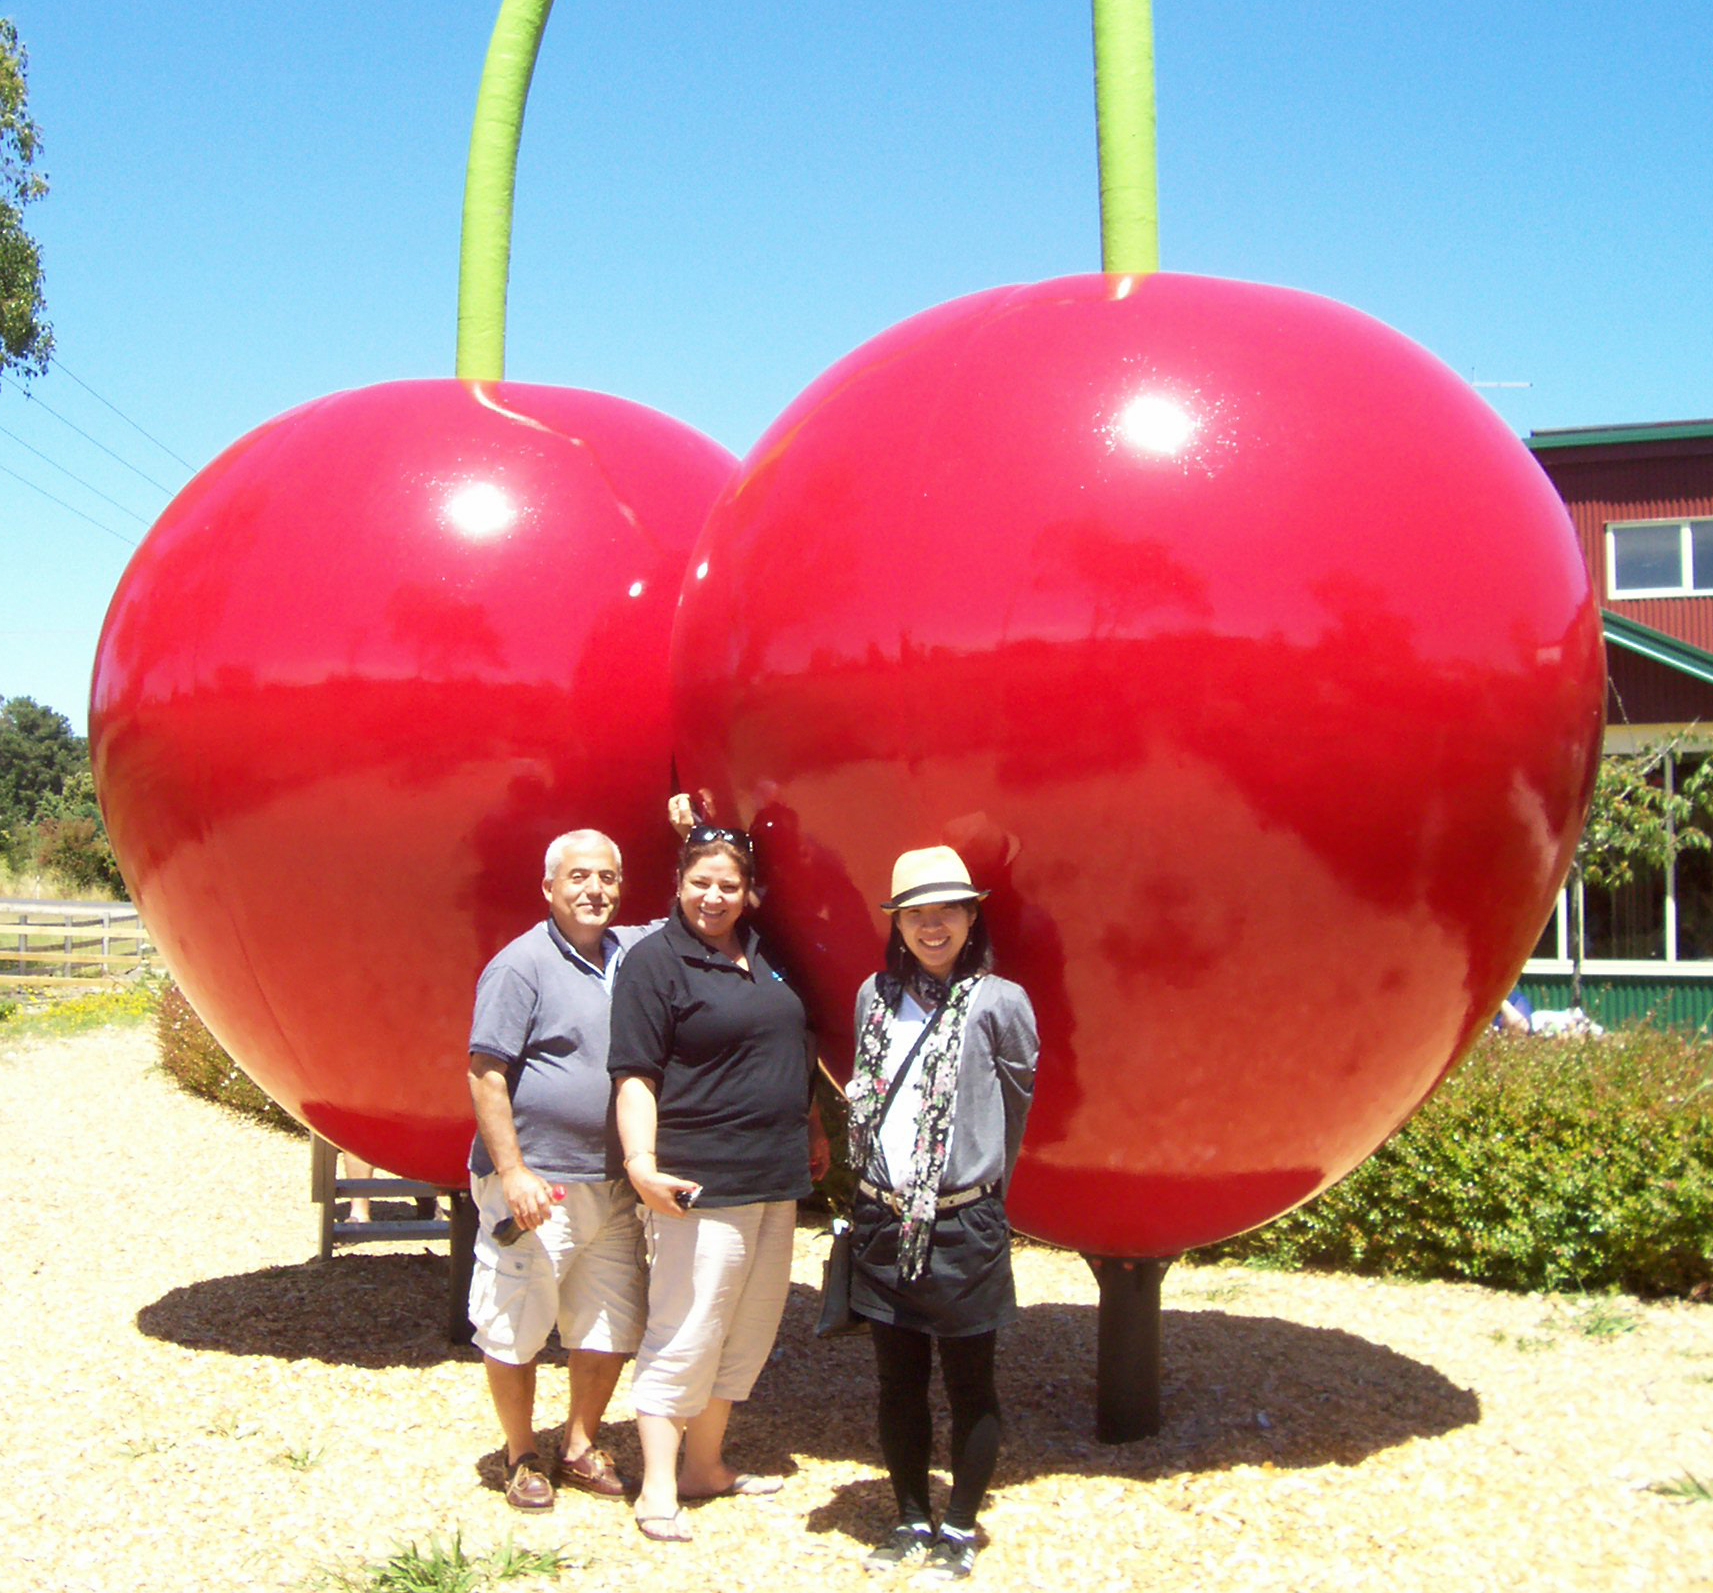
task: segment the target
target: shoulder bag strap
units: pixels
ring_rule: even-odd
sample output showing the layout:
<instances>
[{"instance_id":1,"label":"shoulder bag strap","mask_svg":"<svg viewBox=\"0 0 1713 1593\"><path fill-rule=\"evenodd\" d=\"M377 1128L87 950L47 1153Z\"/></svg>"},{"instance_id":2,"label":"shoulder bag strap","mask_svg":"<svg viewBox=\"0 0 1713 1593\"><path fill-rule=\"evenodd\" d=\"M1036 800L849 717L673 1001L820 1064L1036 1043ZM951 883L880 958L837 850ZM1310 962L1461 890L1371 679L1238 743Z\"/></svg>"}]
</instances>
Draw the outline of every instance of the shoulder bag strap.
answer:
<instances>
[{"instance_id":1,"label":"shoulder bag strap","mask_svg":"<svg viewBox=\"0 0 1713 1593\"><path fill-rule=\"evenodd\" d=\"M946 1004L942 1002L929 1017L891 1081L870 1133L878 1136L880 1127L917 1055L937 1024Z\"/></svg>"}]
</instances>

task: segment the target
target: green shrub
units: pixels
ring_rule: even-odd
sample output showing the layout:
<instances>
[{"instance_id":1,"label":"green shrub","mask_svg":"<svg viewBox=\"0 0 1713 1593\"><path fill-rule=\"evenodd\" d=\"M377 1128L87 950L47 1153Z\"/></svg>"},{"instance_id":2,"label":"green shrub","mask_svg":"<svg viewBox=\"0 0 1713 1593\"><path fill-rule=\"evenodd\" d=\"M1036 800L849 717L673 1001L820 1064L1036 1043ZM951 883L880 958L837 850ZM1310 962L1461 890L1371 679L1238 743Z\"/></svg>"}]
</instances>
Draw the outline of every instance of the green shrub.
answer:
<instances>
[{"instance_id":1,"label":"green shrub","mask_svg":"<svg viewBox=\"0 0 1713 1593\"><path fill-rule=\"evenodd\" d=\"M1460 1279L1514 1289L1621 1289L1641 1295L1704 1296L1713 1290L1713 1047L1686 1034L1639 1024L1604 1036L1515 1040L1484 1035L1465 1062L1402 1130L1333 1189L1271 1224L1203 1251L1202 1255L1402 1277Z\"/></svg>"},{"instance_id":2,"label":"green shrub","mask_svg":"<svg viewBox=\"0 0 1713 1593\"><path fill-rule=\"evenodd\" d=\"M35 826L33 860L36 870L70 884L74 896L82 896L93 890L123 898L126 889L116 859L98 816L80 815L42 817Z\"/></svg>"},{"instance_id":3,"label":"green shrub","mask_svg":"<svg viewBox=\"0 0 1713 1593\"><path fill-rule=\"evenodd\" d=\"M207 1029L174 982L168 980L162 988L156 1011L156 1033L162 1067L182 1088L273 1127L300 1134L306 1131L242 1071Z\"/></svg>"}]
</instances>

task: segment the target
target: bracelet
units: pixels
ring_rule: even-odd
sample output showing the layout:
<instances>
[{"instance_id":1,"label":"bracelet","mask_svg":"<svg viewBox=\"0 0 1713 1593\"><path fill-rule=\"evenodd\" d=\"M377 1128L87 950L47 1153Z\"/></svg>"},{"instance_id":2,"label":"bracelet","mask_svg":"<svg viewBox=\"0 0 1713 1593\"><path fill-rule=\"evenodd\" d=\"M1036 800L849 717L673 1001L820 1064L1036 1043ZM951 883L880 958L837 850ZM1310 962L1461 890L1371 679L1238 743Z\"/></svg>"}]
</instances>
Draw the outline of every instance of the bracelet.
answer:
<instances>
[{"instance_id":1,"label":"bracelet","mask_svg":"<svg viewBox=\"0 0 1713 1593\"><path fill-rule=\"evenodd\" d=\"M645 1150L632 1153L624 1157L622 1165L627 1167L634 1161L642 1157L647 1157L651 1159L655 1156L655 1152L651 1150Z\"/></svg>"}]
</instances>

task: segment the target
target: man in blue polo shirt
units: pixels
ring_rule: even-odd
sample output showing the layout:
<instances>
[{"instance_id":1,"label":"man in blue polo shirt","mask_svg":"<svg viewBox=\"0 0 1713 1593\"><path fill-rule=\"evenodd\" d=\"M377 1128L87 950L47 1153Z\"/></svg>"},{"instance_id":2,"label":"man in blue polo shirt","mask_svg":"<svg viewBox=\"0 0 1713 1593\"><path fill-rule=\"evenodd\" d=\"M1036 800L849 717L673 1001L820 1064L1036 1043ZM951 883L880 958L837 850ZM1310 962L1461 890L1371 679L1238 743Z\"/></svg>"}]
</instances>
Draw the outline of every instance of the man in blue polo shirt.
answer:
<instances>
[{"instance_id":1,"label":"man in blue polo shirt","mask_svg":"<svg viewBox=\"0 0 1713 1593\"><path fill-rule=\"evenodd\" d=\"M470 1041L469 1080L478 1128L468 1163L480 1218L469 1311L507 1447L507 1502L522 1511L551 1508L555 1481L605 1497L622 1498L623 1484L609 1456L593 1446L598 1427L623 1366L640 1341L647 1306L642 1236L632 1188L621 1178L607 1064L612 977L626 950L656 926L611 927L621 894L622 864L617 846L599 831L579 830L557 837L547 849L543 885L549 916L498 952L479 978ZM535 1359L556 1322L569 1359L570 1408L559 1455L543 1461L534 1442Z\"/></svg>"}]
</instances>

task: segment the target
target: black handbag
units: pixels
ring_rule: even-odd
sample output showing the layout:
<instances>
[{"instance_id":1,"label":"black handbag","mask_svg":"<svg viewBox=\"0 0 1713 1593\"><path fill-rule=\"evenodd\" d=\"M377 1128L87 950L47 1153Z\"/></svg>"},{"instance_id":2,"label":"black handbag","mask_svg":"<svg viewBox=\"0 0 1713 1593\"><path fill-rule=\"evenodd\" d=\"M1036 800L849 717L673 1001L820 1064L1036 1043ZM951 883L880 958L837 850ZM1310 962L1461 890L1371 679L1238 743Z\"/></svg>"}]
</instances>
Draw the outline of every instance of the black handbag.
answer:
<instances>
[{"instance_id":1,"label":"black handbag","mask_svg":"<svg viewBox=\"0 0 1713 1593\"><path fill-rule=\"evenodd\" d=\"M851 1224L847 1218L835 1216L830 1226L831 1246L823 1269L821 1311L815 1327L817 1337L828 1337L867 1331L869 1324L867 1320L855 1314L851 1307L852 1260L851 1245Z\"/></svg>"},{"instance_id":2,"label":"black handbag","mask_svg":"<svg viewBox=\"0 0 1713 1593\"><path fill-rule=\"evenodd\" d=\"M851 1224L848 1218L835 1215L830 1225L831 1245L823 1270L821 1311L815 1329L817 1337L828 1337L868 1331L868 1320L854 1313L851 1306L852 1265ZM893 1077L876 1119L877 1132L918 1052L937 1024L942 1008L936 1008Z\"/></svg>"}]
</instances>

